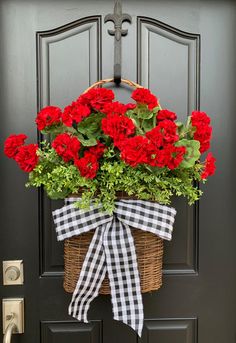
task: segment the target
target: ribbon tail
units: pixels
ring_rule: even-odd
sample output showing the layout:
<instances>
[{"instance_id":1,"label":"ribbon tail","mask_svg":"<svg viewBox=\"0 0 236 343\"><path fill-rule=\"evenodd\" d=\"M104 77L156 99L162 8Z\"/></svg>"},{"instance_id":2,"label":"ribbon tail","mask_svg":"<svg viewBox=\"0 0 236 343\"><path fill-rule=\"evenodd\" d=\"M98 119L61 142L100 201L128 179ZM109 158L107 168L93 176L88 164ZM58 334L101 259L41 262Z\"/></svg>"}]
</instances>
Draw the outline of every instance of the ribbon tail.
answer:
<instances>
[{"instance_id":1,"label":"ribbon tail","mask_svg":"<svg viewBox=\"0 0 236 343\"><path fill-rule=\"evenodd\" d=\"M103 245L103 236L106 226L98 226L95 232L84 261L76 287L74 291L70 305L68 311L70 315L80 321L87 323L87 314L91 303L93 299L97 296L103 280L105 277L106 272L105 255Z\"/></svg>"},{"instance_id":2,"label":"ribbon tail","mask_svg":"<svg viewBox=\"0 0 236 343\"><path fill-rule=\"evenodd\" d=\"M108 274L111 290L111 297L113 308L114 319L123 322L128 325L137 332L140 337L142 332L144 316L139 274L136 254L134 242L129 226L120 222L116 217L114 217L111 226L104 233L104 241L103 239Z\"/></svg>"}]
</instances>

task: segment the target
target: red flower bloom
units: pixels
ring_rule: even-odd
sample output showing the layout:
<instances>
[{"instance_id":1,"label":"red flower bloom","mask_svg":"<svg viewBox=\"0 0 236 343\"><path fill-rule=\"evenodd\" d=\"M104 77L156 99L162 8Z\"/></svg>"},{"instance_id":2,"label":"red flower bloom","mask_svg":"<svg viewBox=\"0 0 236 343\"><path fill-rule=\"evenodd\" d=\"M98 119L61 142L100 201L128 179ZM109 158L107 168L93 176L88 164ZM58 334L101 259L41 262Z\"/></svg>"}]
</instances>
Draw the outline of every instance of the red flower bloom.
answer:
<instances>
[{"instance_id":1,"label":"red flower bloom","mask_svg":"<svg viewBox=\"0 0 236 343\"><path fill-rule=\"evenodd\" d=\"M169 169L173 169L177 168L182 161L183 161L184 155L186 152L186 148L184 147L175 147L174 145L170 144L166 145L164 148L158 149L151 143L148 150L148 164L152 166L155 166L161 168L168 167Z\"/></svg>"},{"instance_id":2,"label":"red flower bloom","mask_svg":"<svg viewBox=\"0 0 236 343\"><path fill-rule=\"evenodd\" d=\"M99 164L95 155L87 153L84 157L79 159L75 159L74 163L78 169L81 175L81 176L92 179L96 177L97 172L99 168Z\"/></svg>"},{"instance_id":3,"label":"red flower bloom","mask_svg":"<svg viewBox=\"0 0 236 343\"><path fill-rule=\"evenodd\" d=\"M204 112L197 111L193 111L191 115L191 121L193 126L198 126L200 124L209 125L211 120L209 116Z\"/></svg>"},{"instance_id":4,"label":"red flower bloom","mask_svg":"<svg viewBox=\"0 0 236 343\"><path fill-rule=\"evenodd\" d=\"M173 122L170 120L164 120L160 122L157 127L158 127L163 136L164 142L168 144L171 144L177 141L179 137L176 132L177 132L177 125Z\"/></svg>"},{"instance_id":5,"label":"red flower bloom","mask_svg":"<svg viewBox=\"0 0 236 343\"><path fill-rule=\"evenodd\" d=\"M99 143L95 146L90 147L89 149L84 152L84 156L89 155L87 154L92 154L98 159L100 159L103 155L106 148L106 147L103 143L99 142L97 142Z\"/></svg>"},{"instance_id":6,"label":"red flower bloom","mask_svg":"<svg viewBox=\"0 0 236 343\"><path fill-rule=\"evenodd\" d=\"M68 106L66 106L62 115L62 120L65 125L71 127L73 123L73 122L77 123L81 122L84 118L89 116L91 112L88 106L79 104L76 102L72 102L72 104Z\"/></svg>"},{"instance_id":7,"label":"red flower bloom","mask_svg":"<svg viewBox=\"0 0 236 343\"><path fill-rule=\"evenodd\" d=\"M158 112L156 117L158 121L167 120L165 119L171 120L173 121L177 119L176 113L170 111L166 109L163 109Z\"/></svg>"},{"instance_id":8,"label":"red flower bloom","mask_svg":"<svg viewBox=\"0 0 236 343\"><path fill-rule=\"evenodd\" d=\"M116 102L108 103L104 104L102 112L106 114L107 115L114 115L112 114L123 115L127 110L126 105L123 104L117 101Z\"/></svg>"},{"instance_id":9,"label":"red flower bloom","mask_svg":"<svg viewBox=\"0 0 236 343\"><path fill-rule=\"evenodd\" d=\"M18 152L15 158L16 161L21 169L26 172L30 172L36 167L39 158L36 153L38 149L38 145L36 144L30 144L28 145L19 147Z\"/></svg>"},{"instance_id":10,"label":"red flower bloom","mask_svg":"<svg viewBox=\"0 0 236 343\"><path fill-rule=\"evenodd\" d=\"M202 154L210 148L210 142L212 135L212 127L208 126L196 126L196 130L194 134L194 139L199 141L200 143L200 149L199 149Z\"/></svg>"},{"instance_id":11,"label":"red flower bloom","mask_svg":"<svg viewBox=\"0 0 236 343\"><path fill-rule=\"evenodd\" d=\"M173 169L177 168L182 161L183 161L185 153L186 153L186 147L182 146L179 147L171 146L171 157L169 161L167 163L167 167L172 170Z\"/></svg>"},{"instance_id":12,"label":"red flower bloom","mask_svg":"<svg viewBox=\"0 0 236 343\"><path fill-rule=\"evenodd\" d=\"M28 137L24 134L17 134L19 135L12 134L5 140L4 147L4 151L5 155L9 158L15 158L18 152L19 148L20 147L24 144L25 140Z\"/></svg>"},{"instance_id":13,"label":"red flower bloom","mask_svg":"<svg viewBox=\"0 0 236 343\"><path fill-rule=\"evenodd\" d=\"M77 101L81 104L86 105L87 105L93 108L97 111L102 111L105 104L113 101L115 96L114 95L113 91L105 88L94 88L96 89L92 89L85 93L80 96Z\"/></svg>"},{"instance_id":14,"label":"red flower bloom","mask_svg":"<svg viewBox=\"0 0 236 343\"><path fill-rule=\"evenodd\" d=\"M103 118L101 123L102 129L106 135L109 135L114 140L114 144L118 143L134 133L135 131L135 126L133 122L130 118L127 117L122 115L115 114L105 117L107 118Z\"/></svg>"},{"instance_id":15,"label":"red flower bloom","mask_svg":"<svg viewBox=\"0 0 236 343\"><path fill-rule=\"evenodd\" d=\"M208 124L210 124L210 119L205 112L193 111L191 116L191 120L192 126L196 128L196 130L194 133L194 139L199 141L200 143L200 152L203 153L209 149L210 147L210 142L212 135L212 127Z\"/></svg>"},{"instance_id":16,"label":"red flower bloom","mask_svg":"<svg viewBox=\"0 0 236 343\"><path fill-rule=\"evenodd\" d=\"M151 130L147 132L146 131L146 136L156 148L163 146L164 142L163 135L159 127L157 126Z\"/></svg>"},{"instance_id":17,"label":"red flower bloom","mask_svg":"<svg viewBox=\"0 0 236 343\"><path fill-rule=\"evenodd\" d=\"M169 120L163 120L154 128L146 133L146 137L157 147L164 146L162 145L168 144L172 144L177 141L179 137L177 134L177 126L173 121Z\"/></svg>"},{"instance_id":18,"label":"red flower bloom","mask_svg":"<svg viewBox=\"0 0 236 343\"><path fill-rule=\"evenodd\" d=\"M35 121L37 125L38 130L43 130L45 127L60 123L61 115L61 109L57 107L53 106L48 106L44 108L38 113L36 118Z\"/></svg>"},{"instance_id":19,"label":"red flower bloom","mask_svg":"<svg viewBox=\"0 0 236 343\"><path fill-rule=\"evenodd\" d=\"M205 179L209 176L213 175L215 172L216 168L215 163L216 159L214 157L212 153L209 153L206 158L205 162L205 166L203 171L201 175L202 180L203 179Z\"/></svg>"},{"instance_id":20,"label":"red flower bloom","mask_svg":"<svg viewBox=\"0 0 236 343\"><path fill-rule=\"evenodd\" d=\"M167 145L164 149L162 148L160 149L152 143L150 141L150 143L148 146L147 153L148 159L147 164L151 165L150 166L162 168L166 166L171 157L171 153L170 148L169 150Z\"/></svg>"},{"instance_id":21,"label":"red flower bloom","mask_svg":"<svg viewBox=\"0 0 236 343\"><path fill-rule=\"evenodd\" d=\"M135 90L134 90L131 96L137 103L144 104L148 105L149 110L151 110L155 107L158 106L158 100L155 95L152 94L149 89L143 88L139 88Z\"/></svg>"},{"instance_id":22,"label":"red flower bloom","mask_svg":"<svg viewBox=\"0 0 236 343\"><path fill-rule=\"evenodd\" d=\"M148 161L147 152L148 144L148 140L146 137L140 136L136 136L131 138L126 139L121 151L121 157L125 162L133 167L135 167L139 164L147 163Z\"/></svg>"},{"instance_id":23,"label":"red flower bloom","mask_svg":"<svg viewBox=\"0 0 236 343\"><path fill-rule=\"evenodd\" d=\"M78 139L66 133L62 133L64 134L59 134L54 140L52 143L52 147L56 150L57 154L62 157L62 159L66 162L68 162L76 158L78 158L78 153L81 145Z\"/></svg>"}]
</instances>

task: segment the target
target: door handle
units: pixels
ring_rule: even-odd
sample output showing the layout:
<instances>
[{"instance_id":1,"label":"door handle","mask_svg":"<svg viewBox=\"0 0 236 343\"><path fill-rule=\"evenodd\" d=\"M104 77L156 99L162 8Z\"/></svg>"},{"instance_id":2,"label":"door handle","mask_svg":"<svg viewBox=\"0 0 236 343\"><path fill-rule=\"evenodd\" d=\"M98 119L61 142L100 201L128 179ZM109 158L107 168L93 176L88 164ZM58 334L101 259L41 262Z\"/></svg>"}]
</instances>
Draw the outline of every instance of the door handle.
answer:
<instances>
[{"instance_id":1,"label":"door handle","mask_svg":"<svg viewBox=\"0 0 236 343\"><path fill-rule=\"evenodd\" d=\"M20 334L24 333L24 299L22 298L4 298L2 301L3 326L3 335L4 333L3 343L11 343L11 340L12 334Z\"/></svg>"},{"instance_id":2,"label":"door handle","mask_svg":"<svg viewBox=\"0 0 236 343\"><path fill-rule=\"evenodd\" d=\"M5 332L3 339L3 343L11 343L11 339L13 332L16 332L17 331L17 327L15 323L13 321L14 317L14 313L13 313L9 316L11 317L7 320L11 320L6 329Z\"/></svg>"}]
</instances>

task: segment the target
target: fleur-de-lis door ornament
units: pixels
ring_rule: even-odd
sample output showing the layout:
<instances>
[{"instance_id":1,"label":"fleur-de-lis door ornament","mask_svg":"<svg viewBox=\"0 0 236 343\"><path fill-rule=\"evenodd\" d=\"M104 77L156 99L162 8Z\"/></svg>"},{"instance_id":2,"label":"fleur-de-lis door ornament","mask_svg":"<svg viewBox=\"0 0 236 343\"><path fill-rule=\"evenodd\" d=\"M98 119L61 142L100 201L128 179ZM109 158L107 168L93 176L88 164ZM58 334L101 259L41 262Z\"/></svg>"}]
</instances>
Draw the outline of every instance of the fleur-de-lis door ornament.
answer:
<instances>
[{"instance_id":1,"label":"fleur-de-lis door ornament","mask_svg":"<svg viewBox=\"0 0 236 343\"><path fill-rule=\"evenodd\" d=\"M104 19L104 22L112 21L114 24L114 30L108 30L108 33L113 36L114 36L114 80L117 85L121 82L121 62L122 58L121 41L122 36L126 36L128 32L128 30L126 29L122 29L122 24L123 22L127 22L132 23L132 19L130 15L125 13L122 13L122 5L120 0L116 0L115 3L114 9L114 13L112 14L107 14Z\"/></svg>"}]
</instances>

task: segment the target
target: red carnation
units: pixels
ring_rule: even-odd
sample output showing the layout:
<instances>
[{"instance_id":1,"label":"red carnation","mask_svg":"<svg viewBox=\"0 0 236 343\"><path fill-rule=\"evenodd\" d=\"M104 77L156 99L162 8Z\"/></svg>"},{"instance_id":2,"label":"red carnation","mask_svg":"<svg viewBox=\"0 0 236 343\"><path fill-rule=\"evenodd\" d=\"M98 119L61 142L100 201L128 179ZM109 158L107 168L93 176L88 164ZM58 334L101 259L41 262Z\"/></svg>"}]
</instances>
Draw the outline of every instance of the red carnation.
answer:
<instances>
[{"instance_id":1,"label":"red carnation","mask_svg":"<svg viewBox=\"0 0 236 343\"><path fill-rule=\"evenodd\" d=\"M206 158L205 163L204 169L201 175L201 178L204 179L205 179L209 176L213 175L215 172L216 168L215 163L216 159L214 157L212 153L209 153Z\"/></svg>"},{"instance_id":2,"label":"red carnation","mask_svg":"<svg viewBox=\"0 0 236 343\"><path fill-rule=\"evenodd\" d=\"M191 120L192 126L196 128L195 132L194 133L194 139L199 141L200 143L200 152L203 153L209 149L210 147L210 142L212 135L212 127L208 124L210 124L210 119L205 112L193 111L191 116Z\"/></svg>"},{"instance_id":3,"label":"red carnation","mask_svg":"<svg viewBox=\"0 0 236 343\"><path fill-rule=\"evenodd\" d=\"M102 111L105 104L113 101L115 96L114 95L113 91L105 88L94 88L96 89L91 89L87 92L81 95L78 99L78 103L85 105L87 105L93 108L97 111Z\"/></svg>"},{"instance_id":4,"label":"red carnation","mask_svg":"<svg viewBox=\"0 0 236 343\"><path fill-rule=\"evenodd\" d=\"M74 163L79 170L81 176L92 179L96 177L97 172L99 168L99 164L95 155L87 153L84 157L79 159L75 159Z\"/></svg>"},{"instance_id":5,"label":"red carnation","mask_svg":"<svg viewBox=\"0 0 236 343\"><path fill-rule=\"evenodd\" d=\"M26 172L30 172L34 169L38 162L39 157L38 157L36 153L38 149L38 145L36 144L30 144L28 145L19 147L18 152L15 158L16 161L21 169Z\"/></svg>"},{"instance_id":6,"label":"red carnation","mask_svg":"<svg viewBox=\"0 0 236 343\"><path fill-rule=\"evenodd\" d=\"M171 120L173 121L177 119L176 113L170 111L166 109L163 109L158 112L156 117L158 121L167 120L165 119Z\"/></svg>"},{"instance_id":7,"label":"red carnation","mask_svg":"<svg viewBox=\"0 0 236 343\"><path fill-rule=\"evenodd\" d=\"M136 137L129 138L125 140L125 145L124 143L122 149L121 153L121 157L125 162L133 167L135 167L139 164L147 163L148 161L147 152L148 144L148 140L146 137L140 136L134 136Z\"/></svg>"},{"instance_id":8,"label":"red carnation","mask_svg":"<svg viewBox=\"0 0 236 343\"><path fill-rule=\"evenodd\" d=\"M100 159L103 155L106 148L106 147L103 143L99 142L97 142L99 143L95 146L90 147L86 152L85 150L84 156L89 155L87 154L92 154L98 159Z\"/></svg>"},{"instance_id":9,"label":"red carnation","mask_svg":"<svg viewBox=\"0 0 236 343\"><path fill-rule=\"evenodd\" d=\"M134 90L131 96L137 103L144 104L148 105L149 110L151 110L155 107L158 106L158 100L155 95L152 94L149 89L143 88L139 88L135 90Z\"/></svg>"},{"instance_id":10,"label":"red carnation","mask_svg":"<svg viewBox=\"0 0 236 343\"><path fill-rule=\"evenodd\" d=\"M77 123L81 122L84 118L89 116L91 112L88 106L86 105L82 105L77 102L72 102L72 104L68 106L66 106L62 115L62 120L65 125L71 127L73 123L73 122Z\"/></svg>"},{"instance_id":11,"label":"red carnation","mask_svg":"<svg viewBox=\"0 0 236 343\"><path fill-rule=\"evenodd\" d=\"M115 145L131 135L135 132L135 126L133 122L130 118L127 117L122 115L114 114L102 119L102 129L106 135L109 135L112 139L113 137L114 143Z\"/></svg>"},{"instance_id":12,"label":"red carnation","mask_svg":"<svg viewBox=\"0 0 236 343\"><path fill-rule=\"evenodd\" d=\"M62 133L64 134L59 134L54 140L52 143L52 147L56 150L57 154L62 157L62 159L66 162L68 162L76 158L78 158L78 154L81 145L78 139L66 133Z\"/></svg>"},{"instance_id":13,"label":"red carnation","mask_svg":"<svg viewBox=\"0 0 236 343\"><path fill-rule=\"evenodd\" d=\"M61 109L57 107L53 106L48 106L44 108L38 113L36 118L35 121L37 125L38 130L43 130L45 127L60 123L61 115Z\"/></svg>"},{"instance_id":14,"label":"red carnation","mask_svg":"<svg viewBox=\"0 0 236 343\"><path fill-rule=\"evenodd\" d=\"M25 140L28 137L24 134L17 134L19 135L12 134L5 140L4 147L4 151L5 155L9 158L13 158L13 160L16 156L20 147L24 144Z\"/></svg>"}]
</instances>

